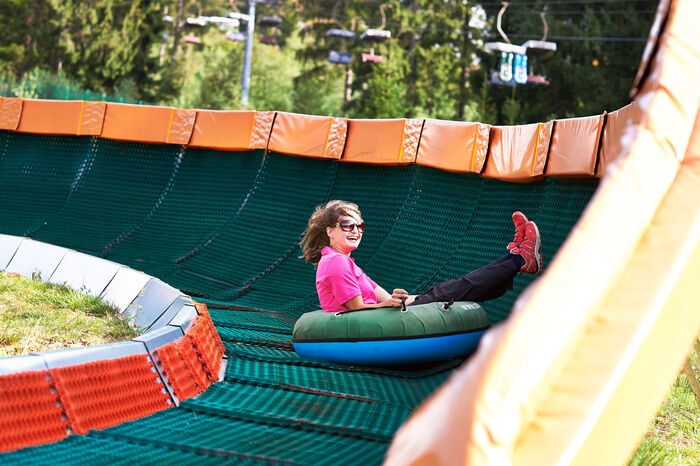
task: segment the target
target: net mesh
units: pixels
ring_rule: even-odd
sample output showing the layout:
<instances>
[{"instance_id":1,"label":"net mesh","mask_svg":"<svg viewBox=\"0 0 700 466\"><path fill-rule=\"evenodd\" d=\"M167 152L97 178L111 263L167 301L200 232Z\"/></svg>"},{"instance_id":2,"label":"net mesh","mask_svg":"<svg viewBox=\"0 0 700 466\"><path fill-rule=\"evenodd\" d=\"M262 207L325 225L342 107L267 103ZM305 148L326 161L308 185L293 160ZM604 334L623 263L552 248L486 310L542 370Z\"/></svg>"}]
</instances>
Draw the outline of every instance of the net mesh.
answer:
<instances>
[{"instance_id":1,"label":"net mesh","mask_svg":"<svg viewBox=\"0 0 700 466\"><path fill-rule=\"evenodd\" d=\"M62 464L207 463L380 464L393 433L419 403L432 393L462 361L394 368L351 366L301 359L291 346L292 327L300 314L318 308L313 267L300 258L299 242L313 207L330 199L345 199L358 203L367 226L361 247L352 254L358 265L385 288L402 287L418 294L438 282L459 276L504 254L513 232L510 214L519 209L537 222L543 238L544 267L560 246L598 185L596 180L547 179L529 184L508 183L468 174L453 174L422 166L379 167L289 156L261 151L229 152L111 141L87 137L38 136L0 131L0 233L24 235L102 256L154 275L207 303L229 359L224 381L212 384L204 393L173 408L110 428L0 455L0 463ZM515 299L533 277L520 274L507 294L483 305L493 323L506 318Z\"/></svg>"}]
</instances>

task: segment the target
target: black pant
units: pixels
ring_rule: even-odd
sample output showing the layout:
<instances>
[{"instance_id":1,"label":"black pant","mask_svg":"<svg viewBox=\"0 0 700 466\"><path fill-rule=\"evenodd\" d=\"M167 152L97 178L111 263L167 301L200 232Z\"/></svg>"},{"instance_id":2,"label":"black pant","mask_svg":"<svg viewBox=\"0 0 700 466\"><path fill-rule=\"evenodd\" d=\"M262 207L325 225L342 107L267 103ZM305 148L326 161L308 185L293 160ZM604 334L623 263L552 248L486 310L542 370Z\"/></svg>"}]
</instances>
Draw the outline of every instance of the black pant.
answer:
<instances>
[{"instance_id":1,"label":"black pant","mask_svg":"<svg viewBox=\"0 0 700 466\"><path fill-rule=\"evenodd\" d=\"M417 296L411 305L425 304L438 301L469 301L480 302L500 297L512 288L514 278L522 266L507 256L504 256L492 262L461 277L438 284L432 287L424 293Z\"/></svg>"}]
</instances>

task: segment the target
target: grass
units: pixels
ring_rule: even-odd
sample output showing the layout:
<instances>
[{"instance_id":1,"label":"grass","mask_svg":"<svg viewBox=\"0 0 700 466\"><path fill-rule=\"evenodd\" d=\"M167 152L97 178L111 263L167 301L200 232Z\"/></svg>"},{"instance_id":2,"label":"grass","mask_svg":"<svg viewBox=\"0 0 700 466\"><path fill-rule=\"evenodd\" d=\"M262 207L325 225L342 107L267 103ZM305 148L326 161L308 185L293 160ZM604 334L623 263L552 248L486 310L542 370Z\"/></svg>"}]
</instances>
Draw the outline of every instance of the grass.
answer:
<instances>
[{"instance_id":1,"label":"grass","mask_svg":"<svg viewBox=\"0 0 700 466\"><path fill-rule=\"evenodd\" d=\"M65 286L50 284L12 274L0 273L0 357L28 354L35 351L55 350L59 349L128 340L138 334L119 313L118 310L101 300Z\"/></svg>"},{"instance_id":2,"label":"grass","mask_svg":"<svg viewBox=\"0 0 700 466\"><path fill-rule=\"evenodd\" d=\"M654 465L700 465L700 408L696 401L685 373L681 372L666 398L639 447L629 462L629 466ZM691 354L691 365L695 371L696 380L700 367L700 355L696 352Z\"/></svg>"}]
</instances>

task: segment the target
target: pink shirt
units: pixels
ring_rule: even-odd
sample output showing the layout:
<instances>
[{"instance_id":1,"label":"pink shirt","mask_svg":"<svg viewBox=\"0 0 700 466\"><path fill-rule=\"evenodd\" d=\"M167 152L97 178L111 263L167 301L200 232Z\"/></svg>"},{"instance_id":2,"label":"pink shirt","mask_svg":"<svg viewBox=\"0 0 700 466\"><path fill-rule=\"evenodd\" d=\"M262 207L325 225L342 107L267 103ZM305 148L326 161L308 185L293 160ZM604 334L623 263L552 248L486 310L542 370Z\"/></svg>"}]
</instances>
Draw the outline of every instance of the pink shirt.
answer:
<instances>
[{"instance_id":1,"label":"pink shirt","mask_svg":"<svg viewBox=\"0 0 700 466\"><path fill-rule=\"evenodd\" d=\"M361 294L364 304L376 304L377 300L374 290L378 285L366 275L359 266L355 265L354 260L346 255L340 253L329 247L324 247L321 252L322 256L317 266L316 279L316 286L322 309L326 312L342 312L348 310L342 304Z\"/></svg>"}]
</instances>

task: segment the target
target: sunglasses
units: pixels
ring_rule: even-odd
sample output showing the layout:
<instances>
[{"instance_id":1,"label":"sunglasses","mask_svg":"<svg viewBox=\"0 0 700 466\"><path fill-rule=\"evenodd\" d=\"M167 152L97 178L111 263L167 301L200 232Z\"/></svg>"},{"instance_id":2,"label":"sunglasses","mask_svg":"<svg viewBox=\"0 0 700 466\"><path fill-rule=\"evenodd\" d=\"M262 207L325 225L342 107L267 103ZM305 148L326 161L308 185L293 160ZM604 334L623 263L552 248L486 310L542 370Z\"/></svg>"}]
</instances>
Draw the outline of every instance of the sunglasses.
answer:
<instances>
[{"instance_id":1,"label":"sunglasses","mask_svg":"<svg viewBox=\"0 0 700 466\"><path fill-rule=\"evenodd\" d=\"M364 232L365 224L364 222L358 223L348 220L342 220L342 221L335 225L340 227L342 231L348 232L352 231L354 227L357 227L358 231L362 234Z\"/></svg>"}]
</instances>

